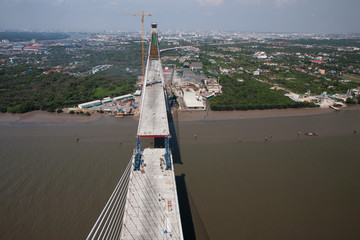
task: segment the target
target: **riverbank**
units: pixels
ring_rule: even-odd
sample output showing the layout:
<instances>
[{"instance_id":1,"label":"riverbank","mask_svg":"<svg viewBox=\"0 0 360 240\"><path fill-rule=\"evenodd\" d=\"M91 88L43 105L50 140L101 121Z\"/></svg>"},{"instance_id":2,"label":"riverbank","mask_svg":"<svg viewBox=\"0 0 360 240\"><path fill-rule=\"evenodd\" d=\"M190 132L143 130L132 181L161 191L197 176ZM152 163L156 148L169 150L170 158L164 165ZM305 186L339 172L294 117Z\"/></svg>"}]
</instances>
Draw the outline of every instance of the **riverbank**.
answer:
<instances>
[{"instance_id":1,"label":"riverbank","mask_svg":"<svg viewBox=\"0 0 360 240\"><path fill-rule=\"evenodd\" d=\"M0 123L28 123L51 124L62 124L83 123L87 123L96 121L107 115L102 114L93 114L89 116L64 113L51 113L43 111L31 111L33 112L22 113L24 114L1 113L0 116Z\"/></svg>"},{"instance_id":2,"label":"riverbank","mask_svg":"<svg viewBox=\"0 0 360 240\"><path fill-rule=\"evenodd\" d=\"M200 121L204 120L208 121L223 120L252 119L278 117L282 117L301 116L322 114L331 112L335 110L328 108L303 108L299 109L277 109L261 110L239 111L186 111L178 111L175 120L178 121ZM102 118L109 117L107 114L93 113L89 116L64 113L51 113L43 111L34 111L22 114L0 113L0 123L28 123L51 124L87 123L96 121ZM358 105L342 108L342 111L353 110L360 110L360 105ZM138 117L134 116L133 119L138 120Z\"/></svg>"},{"instance_id":3,"label":"riverbank","mask_svg":"<svg viewBox=\"0 0 360 240\"><path fill-rule=\"evenodd\" d=\"M288 109L276 109L260 110L238 111L216 111L200 112L190 111L178 112L177 117L177 121L196 121L205 120L209 121L222 120L251 119L277 117L283 117L302 116L322 114L331 112L335 111L329 108L304 108L292 109ZM352 110L360 110L360 106L356 105L340 109L343 111Z\"/></svg>"}]
</instances>

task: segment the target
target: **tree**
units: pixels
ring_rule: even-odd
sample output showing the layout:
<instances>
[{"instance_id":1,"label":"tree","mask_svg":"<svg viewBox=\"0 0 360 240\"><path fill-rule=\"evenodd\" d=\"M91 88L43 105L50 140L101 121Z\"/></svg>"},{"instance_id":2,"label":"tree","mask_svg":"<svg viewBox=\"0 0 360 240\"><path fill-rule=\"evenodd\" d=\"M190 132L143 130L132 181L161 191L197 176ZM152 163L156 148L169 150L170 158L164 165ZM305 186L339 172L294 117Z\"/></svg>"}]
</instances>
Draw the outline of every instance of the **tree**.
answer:
<instances>
[{"instance_id":1,"label":"tree","mask_svg":"<svg viewBox=\"0 0 360 240\"><path fill-rule=\"evenodd\" d=\"M223 94L215 97L211 99L210 106L212 110L218 111L227 110L225 111L240 110L267 109L276 109L304 107L313 107L316 105L312 103L298 103L294 102L289 98L285 96L283 91L271 90L268 84L245 78L245 81L240 83L235 80L238 78L224 75L221 82L222 86Z\"/></svg>"},{"instance_id":2,"label":"tree","mask_svg":"<svg viewBox=\"0 0 360 240\"><path fill-rule=\"evenodd\" d=\"M0 106L0 112L5 113L7 112L7 108L3 106Z\"/></svg>"},{"instance_id":3,"label":"tree","mask_svg":"<svg viewBox=\"0 0 360 240\"><path fill-rule=\"evenodd\" d=\"M352 97L348 97L347 99L346 97L346 102L344 103L349 104L356 104L356 99Z\"/></svg>"}]
</instances>

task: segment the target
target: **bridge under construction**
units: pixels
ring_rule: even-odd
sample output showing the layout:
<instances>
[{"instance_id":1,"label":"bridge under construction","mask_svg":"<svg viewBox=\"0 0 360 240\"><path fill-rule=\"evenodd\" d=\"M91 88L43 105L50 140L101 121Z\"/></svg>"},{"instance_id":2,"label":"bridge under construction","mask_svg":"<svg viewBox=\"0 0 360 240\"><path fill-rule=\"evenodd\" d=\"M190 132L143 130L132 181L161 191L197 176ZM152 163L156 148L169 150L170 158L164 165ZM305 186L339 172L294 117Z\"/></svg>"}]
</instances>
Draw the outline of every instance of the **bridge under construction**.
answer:
<instances>
[{"instance_id":1,"label":"bridge under construction","mask_svg":"<svg viewBox=\"0 0 360 240\"><path fill-rule=\"evenodd\" d=\"M152 23L152 32L143 85L140 116L136 140L136 146L132 157L115 189L88 236L86 239L183 239L183 237L172 156L169 145L170 134L168 120L168 111L164 79L162 71L158 41L157 24ZM150 147L142 148L145 143L150 143Z\"/></svg>"}]
</instances>

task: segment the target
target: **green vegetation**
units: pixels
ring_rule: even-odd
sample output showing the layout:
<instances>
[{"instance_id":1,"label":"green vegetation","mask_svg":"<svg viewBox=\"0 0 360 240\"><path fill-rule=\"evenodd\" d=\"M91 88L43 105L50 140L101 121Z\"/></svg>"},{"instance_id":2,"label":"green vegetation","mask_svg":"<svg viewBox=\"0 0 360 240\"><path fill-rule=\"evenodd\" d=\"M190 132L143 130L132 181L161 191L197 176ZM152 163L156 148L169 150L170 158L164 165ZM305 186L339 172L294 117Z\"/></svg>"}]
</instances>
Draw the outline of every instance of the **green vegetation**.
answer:
<instances>
[{"instance_id":1,"label":"green vegetation","mask_svg":"<svg viewBox=\"0 0 360 240\"><path fill-rule=\"evenodd\" d=\"M296 44L313 45L332 46L346 47L348 46L352 47L357 46L355 47L360 47L360 44L358 40L356 39L325 39L321 40L313 39L302 39L298 40L293 40L289 42Z\"/></svg>"},{"instance_id":2,"label":"green vegetation","mask_svg":"<svg viewBox=\"0 0 360 240\"><path fill-rule=\"evenodd\" d=\"M128 76L121 76L117 77L101 74L82 76L73 76L62 73L57 73L43 74L41 70L35 69L31 66L22 65L24 66L9 67L0 71L0 111L5 112L18 113L22 113L34 110L45 110L50 112L54 112L58 109L65 107L71 107L80 103L98 99L108 96L114 96L126 94L135 91L135 78ZM34 69L31 72L25 69ZM9 71L14 74L8 75Z\"/></svg>"},{"instance_id":3,"label":"green vegetation","mask_svg":"<svg viewBox=\"0 0 360 240\"><path fill-rule=\"evenodd\" d=\"M169 58L161 63L165 66L178 69L177 73L181 75L181 68L185 62L202 62L204 68L193 72L204 77L220 77L220 83L223 87L223 95L212 98L210 106L214 110L236 110L281 108L314 106L314 104L294 102L284 95L283 91L270 90L270 86L277 86L294 93L303 94L309 89L314 96L324 92L328 94L343 94L352 89L360 86L360 52L353 47L360 47L359 39L329 40L303 39L295 40L288 39L246 40L235 39L230 42L206 37L196 43L187 41L169 42L164 49L176 46L193 45L201 51L179 49L162 53ZM136 76L141 75L141 45L136 37L128 39L109 35L109 41L103 39L93 40L99 37L95 35L88 39L84 39L62 46L47 45L45 53L17 52L10 56L20 58L13 61L7 53L0 55L2 62L0 69L0 112L20 113L39 109L57 113L64 107L71 107L83 102L126 94L135 91ZM0 38L12 41L38 39L57 39L69 37L65 34L21 33L0 33ZM111 65L107 70L102 69L94 75L90 75L91 70L98 65ZM267 59L253 57L256 52L266 52ZM42 74L46 71L60 69L58 73ZM349 99L347 103L355 103L356 99ZM238 82L237 78L242 78L245 82ZM71 114L87 114L75 111ZM254 70L260 73L254 75Z\"/></svg>"},{"instance_id":4,"label":"green vegetation","mask_svg":"<svg viewBox=\"0 0 360 240\"><path fill-rule=\"evenodd\" d=\"M284 108L313 107L316 105L312 103L305 103L295 102L286 97L282 91L272 90L270 89L268 84L248 79L243 82L237 82L236 78L232 77L226 75L221 77L221 82L223 94L215 97L211 100L210 106L212 110L220 111L223 110L241 110L264 109L271 109L275 108L279 109Z\"/></svg>"},{"instance_id":5,"label":"green vegetation","mask_svg":"<svg viewBox=\"0 0 360 240\"><path fill-rule=\"evenodd\" d=\"M359 47L359 43L358 39L324 40L306 39L298 40L281 39L282 43L277 43L277 38L270 41L254 42L238 42L234 41L231 45L215 44L215 42L206 44L206 43L199 47L202 51L200 55L200 59L204 65L204 73L208 76L215 76L219 73L220 67L224 69L234 69L230 72L245 72L250 74L254 71L259 70L260 74L256 78L282 87L299 94L303 94L309 89L312 94L319 94L323 92L330 94L338 93L343 94L349 89L360 87L360 68L359 51L351 50L354 47ZM267 59L257 59L252 55L257 52L265 52L268 57ZM315 63L311 60L322 59L323 63ZM208 59L214 59L217 64L211 64ZM306 73L300 72L297 68L304 69ZM326 72L321 75L320 70ZM349 79L353 82L343 81ZM345 50L346 47L350 47L349 49Z\"/></svg>"},{"instance_id":6,"label":"green vegetation","mask_svg":"<svg viewBox=\"0 0 360 240\"><path fill-rule=\"evenodd\" d=\"M357 103L356 98L347 98L345 102L347 104L356 104Z\"/></svg>"},{"instance_id":7,"label":"green vegetation","mask_svg":"<svg viewBox=\"0 0 360 240\"><path fill-rule=\"evenodd\" d=\"M141 44L132 43L132 44L119 48L120 47L110 46L106 47L102 46L89 46L85 45L81 47L77 47L69 48L70 47L57 46L49 47L48 51L50 52L49 60L48 65L59 66L66 66L75 61L79 62L78 63L75 69L69 71L77 73L78 72L83 72L91 70L94 66L106 64L110 64L115 65L113 69L111 68L108 70L109 74L116 74L119 72L119 68L122 72L126 68L135 69L141 71Z\"/></svg>"},{"instance_id":8,"label":"green vegetation","mask_svg":"<svg viewBox=\"0 0 360 240\"><path fill-rule=\"evenodd\" d=\"M50 54L44 57L24 54L22 57L29 59L33 59L31 64L22 63L0 67L0 112L22 113L35 110L42 110L53 112L65 107L72 107L84 102L131 93L135 91L136 76L140 74L141 66L141 57L140 44L133 43L123 47L113 46L89 46L84 42L80 47L68 47L56 46L47 48ZM93 75L89 75L89 72L94 66L108 64L113 66L104 71L100 71ZM67 70L58 73L54 72L47 74L43 74L44 71L63 67Z\"/></svg>"},{"instance_id":9,"label":"green vegetation","mask_svg":"<svg viewBox=\"0 0 360 240\"><path fill-rule=\"evenodd\" d=\"M359 84L355 82L340 82L336 79L342 79L335 77L329 78L321 76L314 76L294 71L293 73L281 73L269 74L273 77L269 82L278 84L287 89L291 91L296 93L301 94L305 93L309 88L312 94L320 94L323 92L327 92L328 94L341 93L346 93L347 90L355 88L359 86ZM263 79L269 78L265 76Z\"/></svg>"}]
</instances>

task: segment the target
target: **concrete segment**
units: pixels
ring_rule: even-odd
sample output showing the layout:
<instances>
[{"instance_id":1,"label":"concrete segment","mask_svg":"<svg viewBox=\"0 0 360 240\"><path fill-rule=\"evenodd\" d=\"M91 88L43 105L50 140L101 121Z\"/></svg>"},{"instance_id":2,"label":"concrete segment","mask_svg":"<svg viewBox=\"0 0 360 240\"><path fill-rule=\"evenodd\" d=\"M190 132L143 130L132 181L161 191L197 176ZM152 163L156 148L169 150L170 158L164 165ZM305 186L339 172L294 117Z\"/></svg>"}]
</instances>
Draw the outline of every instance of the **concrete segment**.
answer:
<instances>
[{"instance_id":1,"label":"concrete segment","mask_svg":"<svg viewBox=\"0 0 360 240\"><path fill-rule=\"evenodd\" d=\"M173 170L165 170L165 166L164 159L165 149L144 149L143 154L144 163L140 169L144 171L131 171L125 214L121 239L149 239L150 235L152 239L183 239L177 196L175 181L175 176Z\"/></svg>"},{"instance_id":2,"label":"concrete segment","mask_svg":"<svg viewBox=\"0 0 360 240\"><path fill-rule=\"evenodd\" d=\"M139 123L137 135L140 137L162 137L169 136L169 127L168 123L164 91L162 69L161 65L160 60L149 60L147 65L147 73L145 76L144 88L143 92Z\"/></svg>"}]
</instances>

